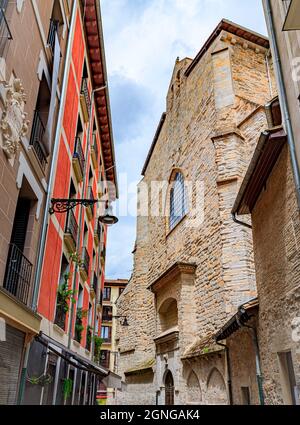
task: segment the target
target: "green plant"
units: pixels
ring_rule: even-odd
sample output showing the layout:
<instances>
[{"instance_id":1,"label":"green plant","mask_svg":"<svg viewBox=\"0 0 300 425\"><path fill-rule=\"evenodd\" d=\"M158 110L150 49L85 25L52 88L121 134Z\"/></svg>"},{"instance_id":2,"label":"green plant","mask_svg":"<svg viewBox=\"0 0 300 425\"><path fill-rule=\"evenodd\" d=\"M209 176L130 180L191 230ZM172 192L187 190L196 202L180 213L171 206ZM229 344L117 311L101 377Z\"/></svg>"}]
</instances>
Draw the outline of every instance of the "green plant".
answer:
<instances>
[{"instance_id":1,"label":"green plant","mask_svg":"<svg viewBox=\"0 0 300 425\"><path fill-rule=\"evenodd\" d=\"M82 308L78 308L76 315L76 321L75 326L76 338L78 342L81 342L82 337L82 333L84 329L83 323L82 322L83 318L87 316L88 312L87 310L83 310Z\"/></svg>"},{"instance_id":2,"label":"green plant","mask_svg":"<svg viewBox=\"0 0 300 425\"><path fill-rule=\"evenodd\" d=\"M27 377L27 380L30 384L35 385L39 385L43 387L46 385L50 384L53 380L53 377L50 375L49 374L45 374L38 377Z\"/></svg>"},{"instance_id":3,"label":"green plant","mask_svg":"<svg viewBox=\"0 0 300 425\"><path fill-rule=\"evenodd\" d=\"M93 328L89 325L88 324L87 331L87 338L86 343L87 341L87 347L90 347L92 339L92 334Z\"/></svg>"},{"instance_id":4,"label":"green plant","mask_svg":"<svg viewBox=\"0 0 300 425\"><path fill-rule=\"evenodd\" d=\"M80 267L81 265L82 267L83 262L81 258L80 259L80 254L76 252L70 254L70 258L73 263Z\"/></svg>"},{"instance_id":5,"label":"green plant","mask_svg":"<svg viewBox=\"0 0 300 425\"><path fill-rule=\"evenodd\" d=\"M63 310L66 314L69 310L69 306L70 302L74 304L76 303L76 299L73 297L76 295L76 291L71 290L69 289L69 285L70 273L64 275L64 282L63 284L59 286L57 294L57 306Z\"/></svg>"},{"instance_id":6,"label":"green plant","mask_svg":"<svg viewBox=\"0 0 300 425\"><path fill-rule=\"evenodd\" d=\"M73 389L73 381L71 379L67 378L63 380L63 393L64 401L68 401L66 400L71 396Z\"/></svg>"},{"instance_id":7,"label":"green plant","mask_svg":"<svg viewBox=\"0 0 300 425\"><path fill-rule=\"evenodd\" d=\"M104 339L100 337L96 336L94 336L94 357L97 362L99 362L100 358L100 353L101 347L104 341Z\"/></svg>"}]
</instances>

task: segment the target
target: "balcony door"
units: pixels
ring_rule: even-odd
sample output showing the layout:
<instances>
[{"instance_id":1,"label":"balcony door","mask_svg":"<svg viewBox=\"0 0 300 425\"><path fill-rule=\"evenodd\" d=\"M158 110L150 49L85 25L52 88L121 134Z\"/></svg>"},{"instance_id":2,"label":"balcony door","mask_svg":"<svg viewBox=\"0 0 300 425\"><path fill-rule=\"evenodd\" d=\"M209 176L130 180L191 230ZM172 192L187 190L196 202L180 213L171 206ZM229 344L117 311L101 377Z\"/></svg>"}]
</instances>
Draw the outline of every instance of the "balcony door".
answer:
<instances>
[{"instance_id":1,"label":"balcony door","mask_svg":"<svg viewBox=\"0 0 300 425\"><path fill-rule=\"evenodd\" d=\"M28 299L32 266L31 264L24 255L24 251L31 204L31 200L19 196L16 209L8 255L4 283L4 288L10 292L13 295L17 297L26 304Z\"/></svg>"}]
</instances>

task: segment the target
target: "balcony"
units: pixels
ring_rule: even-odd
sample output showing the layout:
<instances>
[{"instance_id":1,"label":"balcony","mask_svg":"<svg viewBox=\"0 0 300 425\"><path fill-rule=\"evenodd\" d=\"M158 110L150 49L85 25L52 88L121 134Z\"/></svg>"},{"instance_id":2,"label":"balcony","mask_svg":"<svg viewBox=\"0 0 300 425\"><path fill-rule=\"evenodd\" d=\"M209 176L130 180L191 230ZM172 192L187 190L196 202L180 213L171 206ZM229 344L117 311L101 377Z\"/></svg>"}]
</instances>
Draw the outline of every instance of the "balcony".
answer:
<instances>
[{"instance_id":1,"label":"balcony","mask_svg":"<svg viewBox=\"0 0 300 425\"><path fill-rule=\"evenodd\" d=\"M95 205L89 205L88 207L87 205L86 211L88 219L90 220L92 219L94 215L94 211ZM87 197L89 200L94 201L95 199L93 194L93 190L91 186L88 187L88 192Z\"/></svg>"},{"instance_id":2,"label":"balcony","mask_svg":"<svg viewBox=\"0 0 300 425\"><path fill-rule=\"evenodd\" d=\"M70 253L74 253L76 250L77 242L78 230L78 226L76 218L73 211L69 210L68 212L66 225L64 237L64 241L66 244L68 248Z\"/></svg>"},{"instance_id":3,"label":"balcony","mask_svg":"<svg viewBox=\"0 0 300 425\"><path fill-rule=\"evenodd\" d=\"M97 294L98 286L98 278L96 274L97 273L94 273L93 280L91 287L91 294L94 298Z\"/></svg>"},{"instance_id":4,"label":"balcony","mask_svg":"<svg viewBox=\"0 0 300 425\"><path fill-rule=\"evenodd\" d=\"M57 304L56 310L55 319L54 323L62 329L65 330L66 312L63 305L59 304Z\"/></svg>"},{"instance_id":5,"label":"balcony","mask_svg":"<svg viewBox=\"0 0 300 425\"><path fill-rule=\"evenodd\" d=\"M94 240L97 247L101 241L102 230L102 226L101 225L97 220L94 233Z\"/></svg>"},{"instance_id":6,"label":"balcony","mask_svg":"<svg viewBox=\"0 0 300 425\"><path fill-rule=\"evenodd\" d=\"M93 335L92 333L92 329L89 325L87 329L86 342L86 347L85 345L86 350L90 351L91 349L91 344Z\"/></svg>"},{"instance_id":7,"label":"balcony","mask_svg":"<svg viewBox=\"0 0 300 425\"><path fill-rule=\"evenodd\" d=\"M106 255L106 247L103 243L102 251L101 249L100 260L103 267L105 265Z\"/></svg>"},{"instance_id":8,"label":"balcony","mask_svg":"<svg viewBox=\"0 0 300 425\"><path fill-rule=\"evenodd\" d=\"M76 137L74 154L73 155L73 161L72 159L74 171L78 183L82 182L84 173L84 166L85 162L83 150L82 151L82 146L80 137Z\"/></svg>"},{"instance_id":9,"label":"balcony","mask_svg":"<svg viewBox=\"0 0 300 425\"><path fill-rule=\"evenodd\" d=\"M96 169L98 166L98 148L96 136L97 135L93 134L93 146L91 148L91 156L94 168Z\"/></svg>"},{"instance_id":10,"label":"balcony","mask_svg":"<svg viewBox=\"0 0 300 425\"><path fill-rule=\"evenodd\" d=\"M103 308L102 321L105 322L112 322L113 313L112 312L112 308L110 307L104 306Z\"/></svg>"},{"instance_id":11,"label":"balcony","mask_svg":"<svg viewBox=\"0 0 300 425\"><path fill-rule=\"evenodd\" d=\"M51 50L52 57L53 55L54 57L55 41L55 36L58 31L59 26L59 22L60 21L51 19L50 21L50 25L48 37L47 44Z\"/></svg>"},{"instance_id":12,"label":"balcony","mask_svg":"<svg viewBox=\"0 0 300 425\"><path fill-rule=\"evenodd\" d=\"M43 139L45 132L45 127L42 121L39 111L35 111L33 121L30 141L30 145L31 145L42 170L43 170L44 173L46 168L47 163L47 159L45 151L43 147Z\"/></svg>"},{"instance_id":13,"label":"balcony","mask_svg":"<svg viewBox=\"0 0 300 425\"><path fill-rule=\"evenodd\" d=\"M11 294L24 304L27 305L30 291L31 278L33 265L30 262L23 254L21 250L14 244L10 244L8 253L6 269L3 287Z\"/></svg>"},{"instance_id":14,"label":"balcony","mask_svg":"<svg viewBox=\"0 0 300 425\"><path fill-rule=\"evenodd\" d=\"M90 257L86 248L83 248L82 253L82 264L80 269L80 273L83 280L86 281L88 280L89 272L90 261Z\"/></svg>"},{"instance_id":15,"label":"balcony","mask_svg":"<svg viewBox=\"0 0 300 425\"><path fill-rule=\"evenodd\" d=\"M5 11L2 7L2 9L0 9L0 57L5 57L6 53L6 49L8 48L8 42L13 39L7 20L5 15Z\"/></svg>"},{"instance_id":16,"label":"balcony","mask_svg":"<svg viewBox=\"0 0 300 425\"><path fill-rule=\"evenodd\" d=\"M85 77L82 81L81 92L80 97L80 101L82 109L84 120L87 123L89 120L90 113L91 107L91 101L88 88L88 79L86 78Z\"/></svg>"}]
</instances>

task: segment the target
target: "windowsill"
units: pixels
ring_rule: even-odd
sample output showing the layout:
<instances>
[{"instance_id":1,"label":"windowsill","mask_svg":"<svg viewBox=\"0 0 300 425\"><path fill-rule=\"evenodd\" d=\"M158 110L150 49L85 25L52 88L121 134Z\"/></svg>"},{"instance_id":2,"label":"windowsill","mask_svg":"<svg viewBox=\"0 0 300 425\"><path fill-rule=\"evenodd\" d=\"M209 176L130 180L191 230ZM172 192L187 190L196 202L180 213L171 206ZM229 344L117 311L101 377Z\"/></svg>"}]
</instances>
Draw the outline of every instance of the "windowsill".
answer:
<instances>
[{"instance_id":1,"label":"windowsill","mask_svg":"<svg viewBox=\"0 0 300 425\"><path fill-rule=\"evenodd\" d=\"M176 229L177 229L179 225L181 225L184 220L186 219L188 214L186 213L178 222L173 228L167 231L166 238L168 238L175 230Z\"/></svg>"}]
</instances>

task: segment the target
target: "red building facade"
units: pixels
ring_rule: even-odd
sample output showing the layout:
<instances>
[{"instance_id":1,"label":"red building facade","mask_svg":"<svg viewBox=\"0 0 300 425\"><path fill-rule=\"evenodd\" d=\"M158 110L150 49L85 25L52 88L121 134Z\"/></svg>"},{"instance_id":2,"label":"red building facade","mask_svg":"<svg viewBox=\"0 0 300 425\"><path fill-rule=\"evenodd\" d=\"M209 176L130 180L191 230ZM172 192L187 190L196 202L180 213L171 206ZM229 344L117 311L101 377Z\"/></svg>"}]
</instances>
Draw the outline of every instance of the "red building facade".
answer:
<instances>
[{"instance_id":1,"label":"red building facade","mask_svg":"<svg viewBox=\"0 0 300 425\"><path fill-rule=\"evenodd\" d=\"M36 292L36 302L37 312L42 318L40 335L31 345L26 373L36 376L42 376L48 384L38 389L33 389L27 382L24 394L24 403L49 404L95 404L97 385L108 375L108 371L100 365L99 359L100 351L101 309L102 293L104 285L107 227L99 221L109 203L117 198L117 188L115 162L108 91L100 8L100 2L96 0L77 1L73 2L72 22L69 38L69 56L66 60L65 81L64 93L62 94L60 115L61 123L56 133L57 151L54 165L51 195L52 199L68 199L75 202L67 212L53 212L48 215L45 228L45 242L40 249L43 258L38 277L39 282ZM100 202L86 206L77 201L82 199Z\"/></svg>"}]
</instances>

